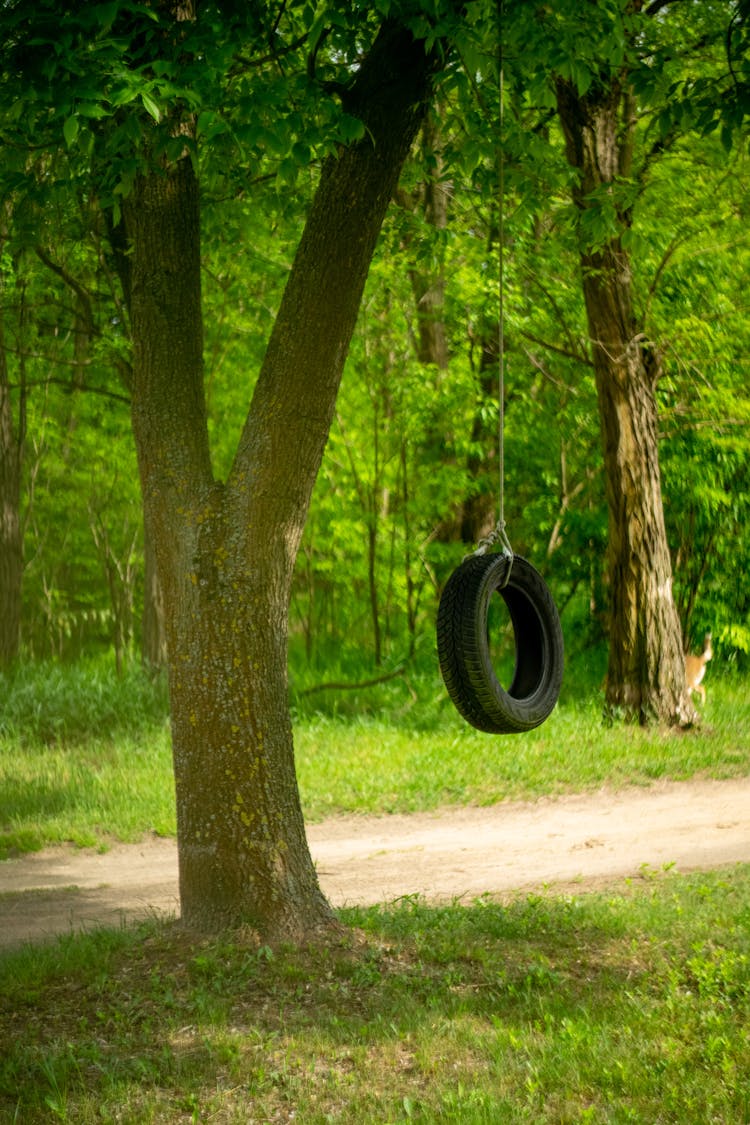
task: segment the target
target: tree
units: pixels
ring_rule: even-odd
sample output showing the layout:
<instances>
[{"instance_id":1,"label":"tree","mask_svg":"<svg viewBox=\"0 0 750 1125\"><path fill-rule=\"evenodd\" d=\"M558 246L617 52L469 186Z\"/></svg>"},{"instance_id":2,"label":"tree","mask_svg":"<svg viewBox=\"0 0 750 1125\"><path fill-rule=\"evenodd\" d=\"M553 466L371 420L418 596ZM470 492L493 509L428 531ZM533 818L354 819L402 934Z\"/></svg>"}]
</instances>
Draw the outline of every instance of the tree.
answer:
<instances>
[{"instance_id":1,"label":"tree","mask_svg":"<svg viewBox=\"0 0 750 1125\"><path fill-rule=\"evenodd\" d=\"M139 464L147 532L153 539L165 610L177 809L181 907L186 924L210 929L244 921L267 935L296 934L332 921L307 848L295 774L287 688L287 615L293 567L364 284L381 224L403 164L421 123L436 74L445 64L444 43L418 10L409 27L394 17L351 34L364 53L333 89L342 98L345 139L325 161L270 337L234 460L225 482L214 476L205 407L200 268L200 197L196 166L196 92L185 85L158 104L154 75L169 79L202 74L212 29L226 30L220 9L210 9L203 25L189 5L165 5L144 12L107 5L109 24L88 55L126 60L122 91L115 97L112 77L92 118L92 187L111 214L111 239L129 311L133 344L132 420ZM83 110L72 67L65 125L68 143L78 142ZM256 44L268 36L274 58L280 57L278 24L257 29ZM153 121L151 125L118 108L138 97ZM117 147L116 173L103 156ZM75 62L85 57L73 34ZM78 28L95 20L96 12L86 12ZM119 106L107 114L102 101Z\"/></svg>"},{"instance_id":2,"label":"tree","mask_svg":"<svg viewBox=\"0 0 750 1125\"><path fill-rule=\"evenodd\" d=\"M608 706L644 723L654 719L671 723L690 721L694 714L685 685L681 631L672 592L672 571L663 513L658 446L656 384L660 374L658 359L634 308L631 259L622 239L629 221L621 214L618 229L595 248L583 241L580 254L582 282L593 354L603 446L609 519L610 649L606 696ZM558 111L565 135L569 163L580 174L573 193L577 208L584 214L589 203L629 174L635 122L624 79L615 79L581 96L570 81L557 81Z\"/></svg>"},{"instance_id":3,"label":"tree","mask_svg":"<svg viewBox=\"0 0 750 1125\"><path fill-rule=\"evenodd\" d=\"M153 538L165 603L177 806L181 907L187 923L212 928L244 920L266 933L296 933L330 921L309 854L296 784L287 691L287 611L294 562L368 268L382 219L424 110L438 56L398 23L385 21L346 94L347 109L366 125L367 135L326 162L273 329L234 462L225 485L213 479L203 397L198 183L188 155L165 168L137 174L132 194L123 202L123 218L132 255L130 271L133 360L133 426L138 452L147 526Z\"/></svg>"},{"instance_id":4,"label":"tree","mask_svg":"<svg viewBox=\"0 0 750 1125\"><path fill-rule=\"evenodd\" d=\"M630 245L634 210L651 164L674 139L673 120L648 148L642 143L644 106L636 91L653 90L669 83L671 61L680 51L659 41L666 2L647 5L641 0L611 6L585 5L576 13L544 10L537 22L539 51L546 60L554 82L554 104L564 137L567 160L574 173L572 196L575 209L581 280L595 374L609 516L608 575L610 590L609 661L606 695L609 710L640 722L688 723L696 717L685 686L682 635L672 591L672 569L663 511L658 442L657 384L662 374L659 345L650 335L638 304ZM717 12L712 10L698 39L702 49L721 40L721 26ZM695 13L690 10L679 28L681 38L693 34ZM636 145L641 141L641 153L636 163Z\"/></svg>"}]
</instances>

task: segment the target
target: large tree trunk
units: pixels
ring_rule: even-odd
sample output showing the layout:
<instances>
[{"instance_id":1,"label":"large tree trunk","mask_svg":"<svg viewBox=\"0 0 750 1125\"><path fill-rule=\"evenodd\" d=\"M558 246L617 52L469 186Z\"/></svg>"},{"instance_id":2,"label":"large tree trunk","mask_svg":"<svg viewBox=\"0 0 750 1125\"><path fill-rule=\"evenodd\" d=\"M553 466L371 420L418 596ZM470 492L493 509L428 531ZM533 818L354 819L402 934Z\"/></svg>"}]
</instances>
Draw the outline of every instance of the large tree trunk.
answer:
<instances>
[{"instance_id":1,"label":"large tree trunk","mask_svg":"<svg viewBox=\"0 0 750 1125\"><path fill-rule=\"evenodd\" d=\"M659 369L633 308L631 263L620 239L629 222L628 213L618 212L619 229L594 250L582 237L580 253L583 288L594 364L603 447L609 517L610 642L606 697L609 710L645 724L653 720L674 724L689 721L696 716L686 691L680 624L672 593L672 574L662 506L655 383ZM597 206L595 192L616 191L617 179L629 173L634 118L626 86L616 80L589 96L580 96L569 82L558 82L558 111L565 135L569 163L580 173L573 197L580 213Z\"/></svg>"},{"instance_id":2,"label":"large tree trunk","mask_svg":"<svg viewBox=\"0 0 750 1125\"><path fill-rule=\"evenodd\" d=\"M325 164L269 344L230 476L224 485L212 479L203 391L198 188L188 158L161 174L141 175L124 210L131 247L131 307L134 348L133 417L148 532L153 538L165 607L177 813L181 909L185 923L207 930L243 922L270 936L295 935L333 921L308 851L296 780L287 687L287 624L292 572L375 242L402 164L417 131L429 90L431 61L406 31L387 23L359 69L345 108L365 121L368 136Z\"/></svg>"}]
</instances>

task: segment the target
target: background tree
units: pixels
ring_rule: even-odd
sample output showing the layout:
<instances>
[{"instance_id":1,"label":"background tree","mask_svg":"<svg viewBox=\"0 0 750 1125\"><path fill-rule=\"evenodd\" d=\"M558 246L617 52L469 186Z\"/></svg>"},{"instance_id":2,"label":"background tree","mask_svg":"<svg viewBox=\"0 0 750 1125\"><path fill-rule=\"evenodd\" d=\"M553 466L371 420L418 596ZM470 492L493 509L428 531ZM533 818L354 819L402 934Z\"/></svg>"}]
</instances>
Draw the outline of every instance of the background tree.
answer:
<instances>
[{"instance_id":1,"label":"background tree","mask_svg":"<svg viewBox=\"0 0 750 1125\"><path fill-rule=\"evenodd\" d=\"M608 8L586 4L575 12L538 12L533 52L548 62L542 83L553 77L555 106L564 137L567 160L575 175L572 187L582 286L597 389L609 518L608 559L610 648L606 695L609 708L645 723L653 719L670 723L693 721L694 711L685 690L680 623L672 593L672 569L664 519L658 443L657 384L662 374L660 349L639 310L631 244L634 209L654 159L672 141L672 134L660 132L648 142L644 135L644 90L664 92L675 66L685 66L686 40L706 49L723 41L726 14L709 4L698 14L679 5L664 19L665 4L649 5L633 0ZM528 43L529 27L525 18L517 33ZM663 25L668 23L671 38L666 40Z\"/></svg>"},{"instance_id":2,"label":"background tree","mask_svg":"<svg viewBox=\"0 0 750 1125\"><path fill-rule=\"evenodd\" d=\"M663 513L659 459L656 385L660 372L654 349L635 310L630 256L622 240L630 222L624 211L617 216L618 229L593 248L583 234L580 259L583 288L594 361L603 443L609 517L610 651L606 694L608 706L647 723L651 718L672 723L690 721L694 716L684 683L684 668L679 620L672 595L672 571ZM634 115L624 82L619 78L581 96L570 81L557 81L558 110L565 135L569 162L580 174L573 197L583 217L593 200L631 174Z\"/></svg>"}]
</instances>

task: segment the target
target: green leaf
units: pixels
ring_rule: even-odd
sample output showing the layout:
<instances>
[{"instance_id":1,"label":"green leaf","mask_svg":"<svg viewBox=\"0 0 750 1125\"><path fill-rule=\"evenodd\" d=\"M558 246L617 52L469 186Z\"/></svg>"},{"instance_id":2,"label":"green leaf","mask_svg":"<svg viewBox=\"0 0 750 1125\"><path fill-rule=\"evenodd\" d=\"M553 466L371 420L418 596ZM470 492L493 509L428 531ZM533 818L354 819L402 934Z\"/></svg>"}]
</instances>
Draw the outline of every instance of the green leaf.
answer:
<instances>
[{"instance_id":1,"label":"green leaf","mask_svg":"<svg viewBox=\"0 0 750 1125\"><path fill-rule=\"evenodd\" d=\"M289 157L282 160L279 165L277 172L278 181L285 186L292 186L296 181L299 169L297 162L292 158Z\"/></svg>"},{"instance_id":2,"label":"green leaf","mask_svg":"<svg viewBox=\"0 0 750 1125\"><path fill-rule=\"evenodd\" d=\"M212 110L207 110L202 112L198 115L197 124L198 134L205 139L211 139L228 131L228 125L218 113Z\"/></svg>"},{"instance_id":3,"label":"green leaf","mask_svg":"<svg viewBox=\"0 0 750 1125\"><path fill-rule=\"evenodd\" d=\"M77 104L77 113L85 117L99 119L108 116L107 108L97 103L87 102Z\"/></svg>"},{"instance_id":4,"label":"green leaf","mask_svg":"<svg viewBox=\"0 0 750 1125\"><path fill-rule=\"evenodd\" d=\"M157 124L160 122L162 114L159 106L152 96L147 91L141 91L141 100L145 109Z\"/></svg>"},{"instance_id":5,"label":"green leaf","mask_svg":"<svg viewBox=\"0 0 750 1125\"><path fill-rule=\"evenodd\" d=\"M359 140L363 138L365 134L365 126L363 122L357 118L344 112L338 122L339 133L341 137L345 142L349 142Z\"/></svg>"},{"instance_id":6,"label":"green leaf","mask_svg":"<svg viewBox=\"0 0 750 1125\"><path fill-rule=\"evenodd\" d=\"M311 151L309 145L299 141L293 145L291 157L296 161L298 165L303 166L309 163L311 159Z\"/></svg>"},{"instance_id":7,"label":"green leaf","mask_svg":"<svg viewBox=\"0 0 750 1125\"><path fill-rule=\"evenodd\" d=\"M75 143L79 130L79 123L76 115L72 115L65 120L63 127L63 132L66 144L69 148Z\"/></svg>"}]
</instances>

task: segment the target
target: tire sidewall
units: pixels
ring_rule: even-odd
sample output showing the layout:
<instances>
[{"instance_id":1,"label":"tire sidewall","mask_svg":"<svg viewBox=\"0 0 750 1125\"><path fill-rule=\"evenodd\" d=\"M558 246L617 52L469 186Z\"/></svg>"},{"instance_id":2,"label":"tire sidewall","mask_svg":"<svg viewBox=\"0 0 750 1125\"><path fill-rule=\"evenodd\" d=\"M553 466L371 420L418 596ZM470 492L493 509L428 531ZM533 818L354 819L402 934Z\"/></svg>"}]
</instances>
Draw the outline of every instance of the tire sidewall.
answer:
<instances>
[{"instance_id":1,"label":"tire sidewall","mask_svg":"<svg viewBox=\"0 0 750 1125\"><path fill-rule=\"evenodd\" d=\"M452 700L465 719L480 730L497 733L515 733L530 730L544 722L556 705L562 680L563 664L563 637L558 614L550 592L539 572L522 556L487 555L468 557L451 576L446 586L461 607L461 623L454 624L447 639L444 634L440 663ZM516 654L516 670L509 691L500 684L493 665L488 635L489 602L497 592L503 597L512 621ZM528 689L519 694L512 692L518 677L524 681ZM475 654L477 659L467 660L467 653ZM453 673L446 677L446 667Z\"/></svg>"},{"instance_id":2,"label":"tire sidewall","mask_svg":"<svg viewBox=\"0 0 750 1125\"><path fill-rule=\"evenodd\" d=\"M484 676L491 687L495 706L487 709L498 722L511 722L520 730L528 730L541 724L548 716L556 703L562 678L562 634L556 609L547 586L539 572L523 556L515 556L510 560L504 556L497 556L488 567L482 584L481 597L477 610L483 624L480 639ZM490 602L497 592L503 597L513 622L514 639L517 649L524 644L524 637L520 636L514 616L506 599L506 594L517 600L523 599L523 609L532 615L537 627L541 650L537 673L537 682L533 691L519 698L503 687L498 680L492 660L487 632L487 624ZM559 660L555 659L556 651L561 655Z\"/></svg>"}]
</instances>

